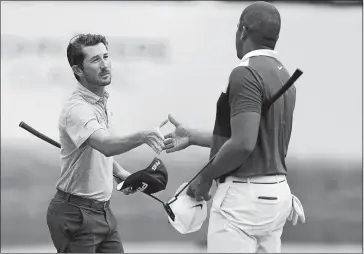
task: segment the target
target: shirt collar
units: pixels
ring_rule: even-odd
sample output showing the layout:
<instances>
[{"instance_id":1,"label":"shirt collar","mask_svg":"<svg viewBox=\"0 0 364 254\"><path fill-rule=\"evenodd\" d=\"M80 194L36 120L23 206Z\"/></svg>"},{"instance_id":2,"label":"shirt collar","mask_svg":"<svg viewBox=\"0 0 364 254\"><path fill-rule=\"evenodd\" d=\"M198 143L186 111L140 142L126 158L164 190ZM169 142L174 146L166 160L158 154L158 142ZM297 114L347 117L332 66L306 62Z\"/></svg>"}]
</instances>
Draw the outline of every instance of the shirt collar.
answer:
<instances>
[{"instance_id":1,"label":"shirt collar","mask_svg":"<svg viewBox=\"0 0 364 254\"><path fill-rule=\"evenodd\" d=\"M91 103L95 104L95 103L104 99L106 102L109 97L109 93L105 90L104 92L104 96L102 97L101 97L92 92L88 89L82 85L78 82L77 85L77 91L81 93L84 97L87 100Z\"/></svg>"},{"instance_id":2,"label":"shirt collar","mask_svg":"<svg viewBox=\"0 0 364 254\"><path fill-rule=\"evenodd\" d=\"M266 56L278 59L278 52L273 50L265 49L260 49L258 50L254 50L248 53L242 58L242 62L243 62L252 57L259 56Z\"/></svg>"}]
</instances>

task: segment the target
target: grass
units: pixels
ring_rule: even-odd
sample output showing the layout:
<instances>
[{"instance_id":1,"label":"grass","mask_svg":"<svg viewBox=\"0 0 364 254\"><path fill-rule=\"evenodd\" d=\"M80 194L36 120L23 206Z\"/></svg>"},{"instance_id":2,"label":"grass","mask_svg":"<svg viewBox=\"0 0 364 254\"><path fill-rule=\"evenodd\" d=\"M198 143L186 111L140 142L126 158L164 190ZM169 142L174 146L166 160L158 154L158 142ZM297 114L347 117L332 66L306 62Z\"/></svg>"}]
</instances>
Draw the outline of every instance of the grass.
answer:
<instances>
[{"instance_id":1,"label":"grass","mask_svg":"<svg viewBox=\"0 0 364 254\"><path fill-rule=\"evenodd\" d=\"M288 161L289 171L288 180L292 191L300 198L305 210L307 223L294 227L290 225L286 226L282 237L283 241L294 242L315 242L358 243L362 242L362 179L361 162L320 160L300 161L290 157ZM15 141L2 144L1 165L2 170L1 185L2 189L1 198L2 207L1 220L1 240L3 245L22 244L49 243L50 239L45 220L47 206L55 191L55 185L59 172L57 149L44 149L44 145L40 145L33 143L22 144ZM166 215L161 205L150 198L141 193L125 196L120 193L114 192L111 205L114 213L117 218L122 239L129 242L136 241L167 241L176 242L191 241L204 244L208 222L198 232L187 235L180 235L168 224ZM207 161L207 153L188 150L162 157L169 173L169 182L166 190L156 195L163 200L168 200L182 182L190 179ZM147 149L141 148L116 158L124 167L132 172L143 168L149 164L153 157L153 152Z\"/></svg>"}]
</instances>

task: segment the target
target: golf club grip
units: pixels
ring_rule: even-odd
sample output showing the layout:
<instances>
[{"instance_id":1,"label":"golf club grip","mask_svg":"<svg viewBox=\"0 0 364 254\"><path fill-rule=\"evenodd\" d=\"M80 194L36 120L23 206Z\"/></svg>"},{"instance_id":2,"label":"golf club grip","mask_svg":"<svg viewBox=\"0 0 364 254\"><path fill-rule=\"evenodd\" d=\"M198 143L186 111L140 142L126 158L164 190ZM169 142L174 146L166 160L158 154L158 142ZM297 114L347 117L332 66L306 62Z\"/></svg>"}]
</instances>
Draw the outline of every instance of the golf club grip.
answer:
<instances>
[{"instance_id":1,"label":"golf club grip","mask_svg":"<svg viewBox=\"0 0 364 254\"><path fill-rule=\"evenodd\" d=\"M300 69L296 69L294 73L292 75L281 88L276 94L274 94L268 103L266 107L266 109L270 109L268 108L281 96L292 86L303 73Z\"/></svg>"},{"instance_id":2,"label":"golf club grip","mask_svg":"<svg viewBox=\"0 0 364 254\"><path fill-rule=\"evenodd\" d=\"M49 143L50 144L59 148L61 148L61 144L56 141L41 133L30 126L24 122L22 120L19 125L20 127L26 130L37 137Z\"/></svg>"}]
</instances>

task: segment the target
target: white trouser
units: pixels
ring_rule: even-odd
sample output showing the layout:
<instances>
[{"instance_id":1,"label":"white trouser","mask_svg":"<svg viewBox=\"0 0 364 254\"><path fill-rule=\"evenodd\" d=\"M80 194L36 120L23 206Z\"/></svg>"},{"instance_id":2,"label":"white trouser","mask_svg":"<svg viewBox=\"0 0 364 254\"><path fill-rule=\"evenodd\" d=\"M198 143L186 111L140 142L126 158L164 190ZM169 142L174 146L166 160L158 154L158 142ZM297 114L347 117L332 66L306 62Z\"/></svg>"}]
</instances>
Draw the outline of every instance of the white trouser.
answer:
<instances>
[{"instance_id":1,"label":"white trouser","mask_svg":"<svg viewBox=\"0 0 364 254\"><path fill-rule=\"evenodd\" d=\"M286 220L290 213L292 205L292 198L290 189L285 176L264 176L260 177L244 178L227 177L224 183L218 185L216 192L214 196L210 216L208 232L208 252L231 253L244 253L265 252L274 253L281 252L281 237ZM267 183L276 182L273 184L255 184L251 182ZM232 181L246 181L250 183L235 183Z\"/></svg>"}]
</instances>

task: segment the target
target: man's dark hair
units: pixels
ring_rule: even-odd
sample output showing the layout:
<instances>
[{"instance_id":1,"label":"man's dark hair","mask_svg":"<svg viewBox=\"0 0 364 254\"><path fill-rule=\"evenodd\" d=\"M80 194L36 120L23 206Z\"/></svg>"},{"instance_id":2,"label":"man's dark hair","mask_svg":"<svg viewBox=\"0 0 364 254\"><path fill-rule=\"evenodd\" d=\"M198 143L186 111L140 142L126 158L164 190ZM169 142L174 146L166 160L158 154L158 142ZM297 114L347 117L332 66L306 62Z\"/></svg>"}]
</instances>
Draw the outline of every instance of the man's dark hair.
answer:
<instances>
[{"instance_id":1,"label":"man's dark hair","mask_svg":"<svg viewBox=\"0 0 364 254\"><path fill-rule=\"evenodd\" d=\"M279 36L281 25L281 18L279 13L277 9L271 4L263 1L259 1L252 4L245 8L240 17L239 27L239 31L242 31L243 27L245 27L249 36L256 44L260 46L269 48L274 49Z\"/></svg>"},{"instance_id":2,"label":"man's dark hair","mask_svg":"<svg viewBox=\"0 0 364 254\"><path fill-rule=\"evenodd\" d=\"M67 58L70 66L76 65L83 69L83 62L85 57L82 50L83 47L92 46L96 45L100 43L103 43L108 50L108 43L105 37L106 36L101 35L91 34L79 34L75 36L70 40L70 41L67 48ZM75 74L74 73L75 78L79 81L79 77Z\"/></svg>"}]
</instances>

